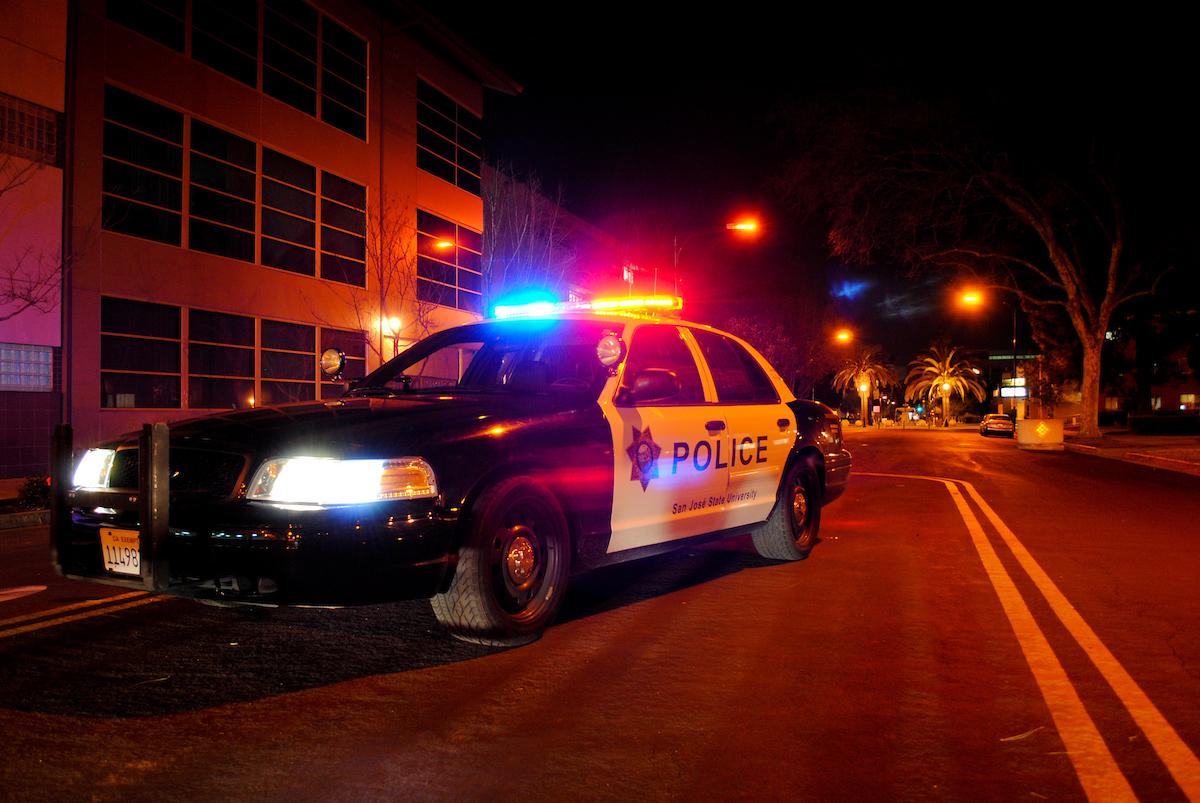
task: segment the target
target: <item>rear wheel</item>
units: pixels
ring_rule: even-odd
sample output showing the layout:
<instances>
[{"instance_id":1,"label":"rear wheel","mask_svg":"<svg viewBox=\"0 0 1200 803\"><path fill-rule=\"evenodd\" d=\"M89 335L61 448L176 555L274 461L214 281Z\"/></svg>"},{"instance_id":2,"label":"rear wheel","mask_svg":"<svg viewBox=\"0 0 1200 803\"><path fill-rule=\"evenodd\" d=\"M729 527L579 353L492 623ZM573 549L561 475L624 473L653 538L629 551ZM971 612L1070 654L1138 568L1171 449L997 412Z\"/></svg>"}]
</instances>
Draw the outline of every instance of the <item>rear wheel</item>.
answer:
<instances>
[{"instance_id":1,"label":"rear wheel","mask_svg":"<svg viewBox=\"0 0 1200 803\"><path fill-rule=\"evenodd\" d=\"M483 492L473 506L467 539L460 549L455 575L448 590L430 599L436 618L457 638L476 643L500 646L513 646L534 641L556 616L569 572L569 538L566 519L555 496L542 483L530 477L513 477L495 484Z\"/></svg>"},{"instance_id":2,"label":"rear wheel","mask_svg":"<svg viewBox=\"0 0 1200 803\"><path fill-rule=\"evenodd\" d=\"M819 480L813 468L805 463L796 463L788 471L781 486L779 497L774 510L768 520L752 532L753 545L761 556L772 559L793 561L806 558L817 540L820 523L821 505Z\"/></svg>"}]
</instances>

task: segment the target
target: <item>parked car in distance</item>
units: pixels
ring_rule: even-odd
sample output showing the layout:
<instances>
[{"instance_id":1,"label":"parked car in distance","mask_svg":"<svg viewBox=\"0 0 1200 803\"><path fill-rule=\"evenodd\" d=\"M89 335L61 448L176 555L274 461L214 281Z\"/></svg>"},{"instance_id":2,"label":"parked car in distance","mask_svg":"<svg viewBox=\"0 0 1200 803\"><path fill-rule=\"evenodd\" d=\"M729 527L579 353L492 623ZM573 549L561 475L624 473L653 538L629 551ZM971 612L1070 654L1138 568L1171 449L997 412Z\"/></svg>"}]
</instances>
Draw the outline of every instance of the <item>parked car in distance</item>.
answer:
<instances>
[{"instance_id":1,"label":"parked car in distance","mask_svg":"<svg viewBox=\"0 0 1200 803\"><path fill-rule=\"evenodd\" d=\"M985 415L979 426L979 431L982 436L988 436L993 434L997 434L1012 438L1016 427L1010 417L1006 414L997 413Z\"/></svg>"}]
</instances>

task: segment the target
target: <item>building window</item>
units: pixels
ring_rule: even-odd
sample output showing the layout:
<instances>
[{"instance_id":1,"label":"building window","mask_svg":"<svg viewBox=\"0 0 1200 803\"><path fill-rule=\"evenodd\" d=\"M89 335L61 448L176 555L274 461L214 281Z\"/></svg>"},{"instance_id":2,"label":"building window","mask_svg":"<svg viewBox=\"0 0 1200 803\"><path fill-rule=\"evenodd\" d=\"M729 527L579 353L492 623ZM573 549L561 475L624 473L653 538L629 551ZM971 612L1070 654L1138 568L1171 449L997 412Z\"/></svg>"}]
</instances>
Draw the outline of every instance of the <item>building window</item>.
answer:
<instances>
[{"instance_id":1,"label":"building window","mask_svg":"<svg viewBox=\"0 0 1200 803\"><path fill-rule=\"evenodd\" d=\"M451 183L477 196L481 196L481 119L443 93L420 79L417 90L418 149L417 154L418 167Z\"/></svg>"},{"instance_id":2,"label":"building window","mask_svg":"<svg viewBox=\"0 0 1200 803\"><path fill-rule=\"evenodd\" d=\"M361 139L366 139L367 78L367 41L325 16L322 21L321 120Z\"/></svg>"},{"instance_id":3,"label":"building window","mask_svg":"<svg viewBox=\"0 0 1200 803\"><path fill-rule=\"evenodd\" d=\"M417 211L417 249L418 299L425 302L459 309L478 314L482 314L482 236L477 232L422 210Z\"/></svg>"},{"instance_id":4,"label":"building window","mask_svg":"<svg viewBox=\"0 0 1200 803\"><path fill-rule=\"evenodd\" d=\"M1107 411L1117 411L1121 409L1121 399L1118 397L1104 397L1104 409Z\"/></svg>"},{"instance_id":5,"label":"building window","mask_svg":"<svg viewBox=\"0 0 1200 803\"><path fill-rule=\"evenodd\" d=\"M346 364L341 378L347 381L365 377L366 355L366 340L364 332L341 330L322 327L319 347L321 352L332 348L340 350L346 356ZM339 399L345 391L345 384L341 383L321 382L321 399Z\"/></svg>"},{"instance_id":6,"label":"building window","mask_svg":"<svg viewBox=\"0 0 1200 803\"><path fill-rule=\"evenodd\" d=\"M205 0L192 5L192 58L252 87L257 87L259 27L257 2L219 1Z\"/></svg>"},{"instance_id":7,"label":"building window","mask_svg":"<svg viewBox=\"0 0 1200 803\"><path fill-rule=\"evenodd\" d=\"M1195 409L1196 405L1196 393L1181 393L1179 408L1181 410L1186 410Z\"/></svg>"},{"instance_id":8,"label":"building window","mask_svg":"<svg viewBox=\"0 0 1200 803\"><path fill-rule=\"evenodd\" d=\"M61 115L51 109L0 93L0 153L7 154L43 164L61 167L61 149L59 139L61 128Z\"/></svg>"},{"instance_id":9,"label":"building window","mask_svg":"<svg viewBox=\"0 0 1200 803\"><path fill-rule=\"evenodd\" d=\"M1151 410L1157 411L1162 409L1162 405L1163 401L1161 396L1153 396L1150 401Z\"/></svg>"},{"instance_id":10,"label":"building window","mask_svg":"<svg viewBox=\"0 0 1200 803\"><path fill-rule=\"evenodd\" d=\"M313 400L315 396L316 379L315 327L264 319L261 323L261 404L277 404Z\"/></svg>"},{"instance_id":11,"label":"building window","mask_svg":"<svg viewBox=\"0 0 1200 803\"><path fill-rule=\"evenodd\" d=\"M255 228L255 190L257 166L257 149L254 142L233 135L193 118L191 122L191 134L188 245L192 249L249 262L255 262L254 232Z\"/></svg>"},{"instance_id":12,"label":"building window","mask_svg":"<svg viewBox=\"0 0 1200 803\"><path fill-rule=\"evenodd\" d=\"M188 315L188 407L208 409L249 407L254 405L255 361L255 320L250 317L191 309Z\"/></svg>"},{"instance_id":13,"label":"building window","mask_svg":"<svg viewBox=\"0 0 1200 803\"><path fill-rule=\"evenodd\" d=\"M181 242L182 178L183 156L183 114L110 86L105 86L102 183L103 189L102 224L105 229L178 246Z\"/></svg>"},{"instance_id":14,"label":"building window","mask_svg":"<svg viewBox=\"0 0 1200 803\"><path fill-rule=\"evenodd\" d=\"M263 42L263 92L312 116L316 117L317 79L317 41L318 13L305 3L294 0L267 0L264 7Z\"/></svg>"},{"instance_id":15,"label":"building window","mask_svg":"<svg viewBox=\"0 0 1200 803\"><path fill-rule=\"evenodd\" d=\"M53 348L48 346L4 343L0 345L0 390L9 391L33 391L48 392L54 390L53 371Z\"/></svg>"},{"instance_id":16,"label":"building window","mask_svg":"<svg viewBox=\"0 0 1200 803\"><path fill-rule=\"evenodd\" d=\"M180 408L181 393L180 308L171 306L106 297L101 298L101 358L100 362L101 404L103 408Z\"/></svg>"},{"instance_id":17,"label":"building window","mask_svg":"<svg viewBox=\"0 0 1200 803\"><path fill-rule=\"evenodd\" d=\"M185 0L107 0L106 11L108 18L144 35L166 46L182 53L185 48L185 26L186 4Z\"/></svg>"},{"instance_id":18,"label":"building window","mask_svg":"<svg viewBox=\"0 0 1200 803\"><path fill-rule=\"evenodd\" d=\"M366 237L366 187L323 171L321 177L321 275L324 279L365 287Z\"/></svg>"},{"instance_id":19,"label":"building window","mask_svg":"<svg viewBox=\"0 0 1200 803\"><path fill-rule=\"evenodd\" d=\"M315 275L316 211L316 170L313 166L263 147L263 155L261 228L261 256L262 264L308 275Z\"/></svg>"},{"instance_id":20,"label":"building window","mask_svg":"<svg viewBox=\"0 0 1200 803\"><path fill-rule=\"evenodd\" d=\"M261 37L262 92L316 118L320 97L320 120L365 141L366 137L367 103L367 41L301 0L264 0ZM107 0L107 18L184 54L188 50L184 21L191 17L190 57L251 87L258 87L260 39L259 4L250 0L192 0L189 7L187 0Z\"/></svg>"}]
</instances>

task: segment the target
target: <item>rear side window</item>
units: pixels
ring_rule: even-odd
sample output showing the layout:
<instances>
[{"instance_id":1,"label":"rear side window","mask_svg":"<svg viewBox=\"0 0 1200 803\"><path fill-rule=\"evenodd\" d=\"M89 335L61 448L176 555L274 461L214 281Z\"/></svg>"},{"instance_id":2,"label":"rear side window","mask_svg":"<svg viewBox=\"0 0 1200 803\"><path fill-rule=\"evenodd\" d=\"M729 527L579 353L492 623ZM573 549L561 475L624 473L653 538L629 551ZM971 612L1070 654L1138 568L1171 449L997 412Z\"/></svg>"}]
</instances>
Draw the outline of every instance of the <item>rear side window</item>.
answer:
<instances>
[{"instance_id":1,"label":"rear side window","mask_svg":"<svg viewBox=\"0 0 1200 803\"><path fill-rule=\"evenodd\" d=\"M769 378L758 363L741 344L727 337L706 330L692 329L692 333L695 337L712 374L719 403L772 404L780 400Z\"/></svg>"},{"instance_id":2,"label":"rear side window","mask_svg":"<svg viewBox=\"0 0 1200 803\"><path fill-rule=\"evenodd\" d=\"M683 340L677 327L670 325L647 324L637 329L633 336L624 370L623 383L630 385L640 371L648 369L664 369L672 371L680 383L681 389L677 395L663 404L692 404L704 402L703 386L692 354Z\"/></svg>"}]
</instances>

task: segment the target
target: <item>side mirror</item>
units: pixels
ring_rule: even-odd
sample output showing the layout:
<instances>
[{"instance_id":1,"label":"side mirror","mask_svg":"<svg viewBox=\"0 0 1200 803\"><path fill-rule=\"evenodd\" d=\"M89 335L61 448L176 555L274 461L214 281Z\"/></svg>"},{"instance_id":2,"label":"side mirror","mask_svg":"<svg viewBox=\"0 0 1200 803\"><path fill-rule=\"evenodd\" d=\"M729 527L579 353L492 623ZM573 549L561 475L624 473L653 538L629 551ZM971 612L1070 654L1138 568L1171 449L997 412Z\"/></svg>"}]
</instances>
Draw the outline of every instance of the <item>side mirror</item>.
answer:
<instances>
[{"instance_id":1,"label":"side mirror","mask_svg":"<svg viewBox=\"0 0 1200 803\"><path fill-rule=\"evenodd\" d=\"M320 358L320 367L323 374L328 377L333 378L339 378L345 368L346 360L344 352L334 348L324 350Z\"/></svg>"},{"instance_id":2,"label":"side mirror","mask_svg":"<svg viewBox=\"0 0 1200 803\"><path fill-rule=\"evenodd\" d=\"M622 388L616 397L617 404L645 404L668 401L677 397L681 391L681 385L675 373L667 369L650 368L639 371L634 378L632 385Z\"/></svg>"}]
</instances>

